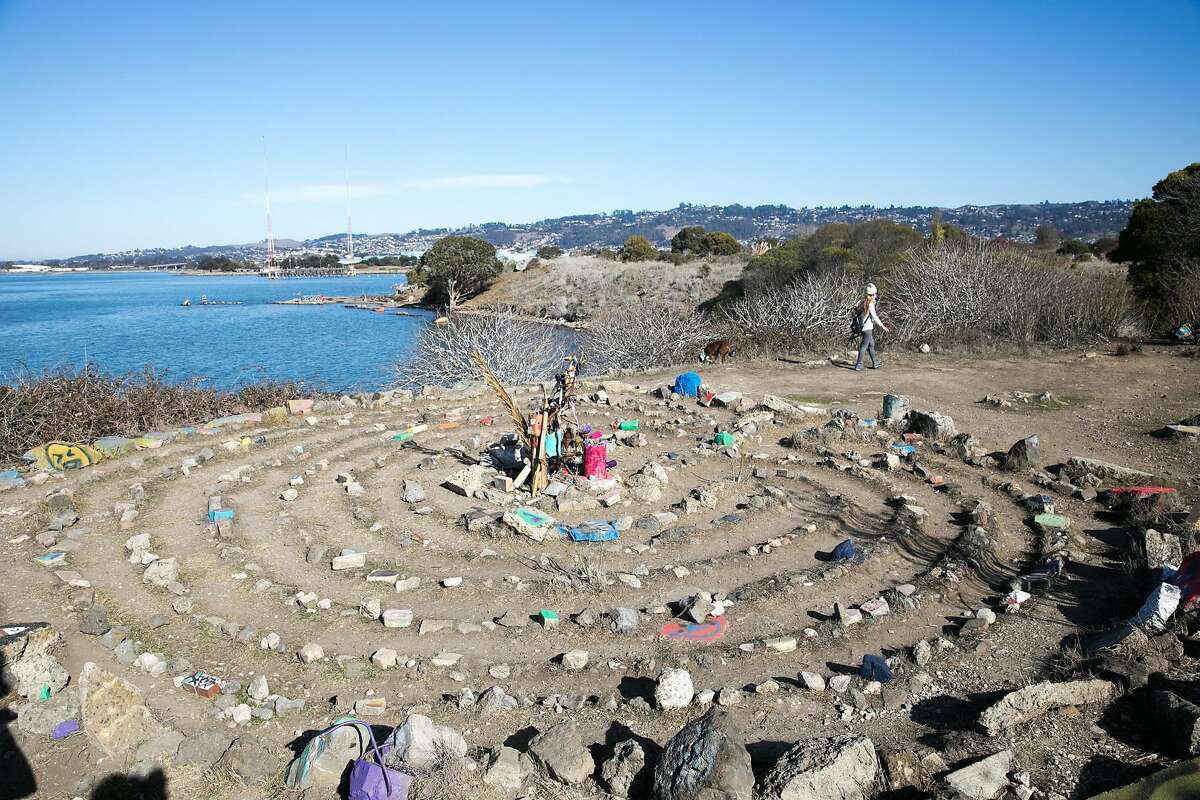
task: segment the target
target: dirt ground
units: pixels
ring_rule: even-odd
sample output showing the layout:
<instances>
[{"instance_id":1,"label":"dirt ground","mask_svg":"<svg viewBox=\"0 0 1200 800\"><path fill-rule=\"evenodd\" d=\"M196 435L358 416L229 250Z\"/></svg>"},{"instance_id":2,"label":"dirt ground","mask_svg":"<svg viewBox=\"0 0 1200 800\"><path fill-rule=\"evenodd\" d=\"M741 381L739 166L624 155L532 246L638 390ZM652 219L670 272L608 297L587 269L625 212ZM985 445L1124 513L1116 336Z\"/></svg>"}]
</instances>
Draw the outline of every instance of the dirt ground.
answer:
<instances>
[{"instance_id":1,"label":"dirt ground","mask_svg":"<svg viewBox=\"0 0 1200 800\"><path fill-rule=\"evenodd\" d=\"M460 496L440 485L472 456L510 427L491 394L451 395L380 408L348 407L316 411L317 425L294 417L280 427L197 436L0 494L0 622L49 621L65 638L57 656L74 679L88 660L140 686L154 715L187 736L218 727L267 745L282 768L307 737L369 696L385 698L386 712L371 722L395 726L416 711L463 733L479 766L466 778L480 797L496 790L478 784L489 747L517 746L564 717L574 719L598 764L626 737L661 745L704 708L654 709L654 680L665 666L689 669L697 691L718 691L743 729L758 772L794 740L845 733L867 734L880 752L936 753L949 766L1007 747L1044 796L1087 797L1173 762L1125 711L1084 706L1046 715L999 742L975 727L977 714L1006 691L1056 675L1064 641L1128 617L1140 605L1147 584L1125 562L1129 531L1092 502L1056 494L1056 510L1073 520L1069 567L1061 583L975 636L958 634L964 618L1007 593L1009 581L1040 561L1043 544L1018 496L1044 492L1031 479L922 448L918 462L960 490L939 489L906 467L893 471L862 467L892 441L856 430L790 447L791 433L830 422L827 415L764 422L742 436L735 454L708 446L715 429L732 430L739 412L650 396L679 369L609 387L609 404L580 401L579 420L607 430L615 419L639 418L645 445L610 447L623 480L653 460L670 475L657 500L639 503L627 487L612 508L599 508L586 488L570 489L578 507L542 506L561 523L634 517L617 543L579 544L552 535L538 543L501 525L470 533L460 521L465 511L496 504ZM1063 352L1029 358L960 359L938 355L888 354L885 369L855 372L844 365L754 361L695 366L709 386L877 417L884 393L906 394L915 409L940 410L988 450L1003 450L1030 433L1040 437L1044 465L1083 455L1147 471L1178 490L1183 506L1200 494L1200 441L1156 438L1152 431L1200 412L1200 362L1179 348L1149 348L1138 354ZM33 560L50 514L44 498L67 486L81 520L59 537L80 542L62 566L90 580L98 602L144 651L164 654L170 668L158 678L117 662L99 638L82 634L71 588ZM40 797L91 797L102 777L127 770L80 734L58 742L20 732L8 716L15 749L0 764L30 763ZM240 685L239 703L254 677L265 674L272 694L307 700L302 712L235 726L214 703L174 687L172 678L200 669ZM712 642L669 641L658 635L680 602L701 591L729 596L724 635ZM869 652L901 657L895 680L880 695L808 691L798 673L853 674ZM170 797L253 797L283 794L277 779L247 789L229 774L176 767L164 758ZM147 532L155 555L175 558L191 609L178 614L175 595L142 580L143 566L129 562L126 539ZM989 558L964 556L963 500L977 497L993 509ZM911 583L912 603L858 624L841 625L833 604L856 606ZM461 697L498 685L518 700L517 708L485 717ZM632 634L571 620L588 609L599 617L619 606L639 611ZM412 626L390 629L359 612L369 597L386 609L412 609ZM237 513L225 537L204 519L211 494ZM405 592L365 578L373 569L392 569L421 583ZM365 568L333 571L330 562L344 547L368 553ZM1000 408L980 400L1016 391L1055 398ZM113 506L129 501L135 483L144 488L136 519L122 527ZM942 640L931 663L919 667L907 657L916 642ZM864 556L850 565L829 563L830 552L848 538ZM925 523L912 526L892 498L902 494L926 511ZM537 796L599 795L591 782L580 788L544 787ZM390 434L424 420L432 429L402 445ZM369 660L382 647L399 653L399 666L381 670ZM180 463L208 446L216 457L183 475ZM305 665L295 655L308 642L320 643L326 657ZM222 442L262 434L266 443L225 450ZM404 480L421 484L426 500L405 503ZM560 656L586 650L587 667L568 670ZM542 608L558 611L562 622L546 628L533 619ZM334 477L349 472L365 491L354 497ZM279 652L259 646L268 633L279 634ZM332 602L303 607L298 591ZM518 628L494 624L505 615L528 623ZM448 667L434 662L447 653L460 656Z\"/></svg>"}]
</instances>

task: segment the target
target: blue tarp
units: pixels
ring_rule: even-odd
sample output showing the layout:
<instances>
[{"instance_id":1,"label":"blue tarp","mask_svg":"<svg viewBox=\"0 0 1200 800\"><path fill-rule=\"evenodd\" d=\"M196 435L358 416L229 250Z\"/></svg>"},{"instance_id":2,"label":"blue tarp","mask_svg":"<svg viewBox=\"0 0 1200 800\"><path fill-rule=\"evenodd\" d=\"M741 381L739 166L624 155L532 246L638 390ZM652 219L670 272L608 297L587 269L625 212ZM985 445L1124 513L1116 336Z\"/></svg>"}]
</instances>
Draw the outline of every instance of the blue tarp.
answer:
<instances>
[{"instance_id":1,"label":"blue tarp","mask_svg":"<svg viewBox=\"0 0 1200 800\"><path fill-rule=\"evenodd\" d=\"M832 557L834 561L851 560L855 555L855 550L853 542L849 539L847 539L838 544L832 552Z\"/></svg>"},{"instance_id":2,"label":"blue tarp","mask_svg":"<svg viewBox=\"0 0 1200 800\"><path fill-rule=\"evenodd\" d=\"M558 528L564 537L576 542L605 542L619 539L619 533L612 522L604 521L589 521L576 526L559 525Z\"/></svg>"},{"instance_id":3,"label":"blue tarp","mask_svg":"<svg viewBox=\"0 0 1200 800\"><path fill-rule=\"evenodd\" d=\"M879 655L868 654L863 657L862 665L859 672L860 676L869 681L877 681L881 683L889 683L893 676L891 670L884 659Z\"/></svg>"},{"instance_id":4,"label":"blue tarp","mask_svg":"<svg viewBox=\"0 0 1200 800\"><path fill-rule=\"evenodd\" d=\"M672 391L682 396L686 396L693 397L697 396L702 380L700 376L695 372L690 371L681 374L676 378L672 387Z\"/></svg>"}]
</instances>

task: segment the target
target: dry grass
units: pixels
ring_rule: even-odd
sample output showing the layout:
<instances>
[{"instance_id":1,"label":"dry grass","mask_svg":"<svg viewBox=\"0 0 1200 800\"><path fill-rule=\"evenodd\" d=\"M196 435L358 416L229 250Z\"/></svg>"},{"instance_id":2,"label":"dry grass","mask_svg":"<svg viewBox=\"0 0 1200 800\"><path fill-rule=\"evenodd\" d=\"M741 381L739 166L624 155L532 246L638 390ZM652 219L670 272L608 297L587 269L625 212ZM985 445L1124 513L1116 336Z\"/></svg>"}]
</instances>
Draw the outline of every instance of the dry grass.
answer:
<instances>
[{"instance_id":1,"label":"dry grass","mask_svg":"<svg viewBox=\"0 0 1200 800\"><path fill-rule=\"evenodd\" d=\"M605 309L650 301L662 301L694 308L719 293L725 282L739 278L745 263L745 257L713 257L675 265L668 262L654 261L621 263L590 256L566 256L544 262L521 273L506 273L488 290L467 304L473 307L501 304L514 306L526 314L571 320L593 318Z\"/></svg>"},{"instance_id":2,"label":"dry grass","mask_svg":"<svg viewBox=\"0 0 1200 800\"><path fill-rule=\"evenodd\" d=\"M302 396L301 386L289 383L256 383L231 392L204 386L198 380L172 384L150 367L140 374L109 375L90 364L80 367L17 375L11 384L0 386L0 463L17 459L27 450L53 440L90 442L107 435L130 436L184 424L195 424L225 415L262 410Z\"/></svg>"}]
</instances>

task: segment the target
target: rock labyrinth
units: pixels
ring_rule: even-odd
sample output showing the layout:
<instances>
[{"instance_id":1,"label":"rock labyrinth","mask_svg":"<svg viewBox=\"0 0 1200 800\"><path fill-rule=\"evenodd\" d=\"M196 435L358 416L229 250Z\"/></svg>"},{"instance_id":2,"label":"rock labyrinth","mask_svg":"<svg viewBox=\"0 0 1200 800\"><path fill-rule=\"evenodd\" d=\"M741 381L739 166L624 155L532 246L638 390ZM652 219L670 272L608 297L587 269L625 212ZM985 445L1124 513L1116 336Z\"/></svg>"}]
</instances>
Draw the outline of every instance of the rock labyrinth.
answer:
<instances>
[{"instance_id":1,"label":"rock labyrinth","mask_svg":"<svg viewBox=\"0 0 1200 800\"><path fill-rule=\"evenodd\" d=\"M227 760L238 731L263 730L271 764L282 767L285 743L301 730L320 730L341 714L395 719L422 713L466 734L485 784L511 788L533 771L568 784L591 780L591 767L546 765L563 754L508 755L514 732L531 724L544 732L565 716L591 743L631 717L660 741L714 704L738 715L743 729L780 701L817 719L866 723L905 710L932 679L920 668L956 645L941 636L963 625L963 636L977 635L996 619L985 607L1007 581L1054 552L1045 531L1027 526L1026 490L942 415L918 413L889 423L730 391L709 406L609 380L578 407L580 420L607 431L615 420L637 418L641 431L614 436L615 481L597 487L562 475L555 498L507 490L483 456L506 428L499 404L482 391L344 398L272 426L188 439L4 496L17 504L3 521L8 544L23 558L17 573L38 599L69 598L72 616L55 619L56 628L82 632L87 659L131 684L165 692L179 728L231 730L198 764ZM601 519L614 521L621 537L613 543L578 543L541 528L539 538L503 514L529 504L568 526ZM863 654L882 654L901 680L883 686L856 676ZM673 620L677 629L721 619L719 638L675 641L659 634ZM180 754L146 755L143 741L105 752L125 766ZM855 742L855 782L875 779L875 755ZM893 445L908 428L917 431L914 457L901 458ZM403 442L392 437L416 424L429 429ZM799 767L763 784L777 793ZM717 430L734 433L733 447L712 444ZM854 557L835 561L834 549L848 540ZM48 553L64 554L48 568L31 561ZM646 777L622 775L624 791ZM622 772L608 763L598 776Z\"/></svg>"}]
</instances>

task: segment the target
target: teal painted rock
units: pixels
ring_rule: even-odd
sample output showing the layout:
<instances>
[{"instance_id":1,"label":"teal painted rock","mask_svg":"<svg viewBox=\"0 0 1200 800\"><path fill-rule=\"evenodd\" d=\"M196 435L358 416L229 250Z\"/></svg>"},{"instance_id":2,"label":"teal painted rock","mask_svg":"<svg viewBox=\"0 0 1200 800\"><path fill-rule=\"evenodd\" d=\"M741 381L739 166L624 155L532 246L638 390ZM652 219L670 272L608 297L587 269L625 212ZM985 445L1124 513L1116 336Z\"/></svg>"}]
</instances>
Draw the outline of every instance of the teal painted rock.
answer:
<instances>
[{"instance_id":1,"label":"teal painted rock","mask_svg":"<svg viewBox=\"0 0 1200 800\"><path fill-rule=\"evenodd\" d=\"M1058 514L1046 513L1042 513L1034 516L1034 523L1040 527L1052 530L1062 530L1070 527L1070 522L1068 518Z\"/></svg>"}]
</instances>

